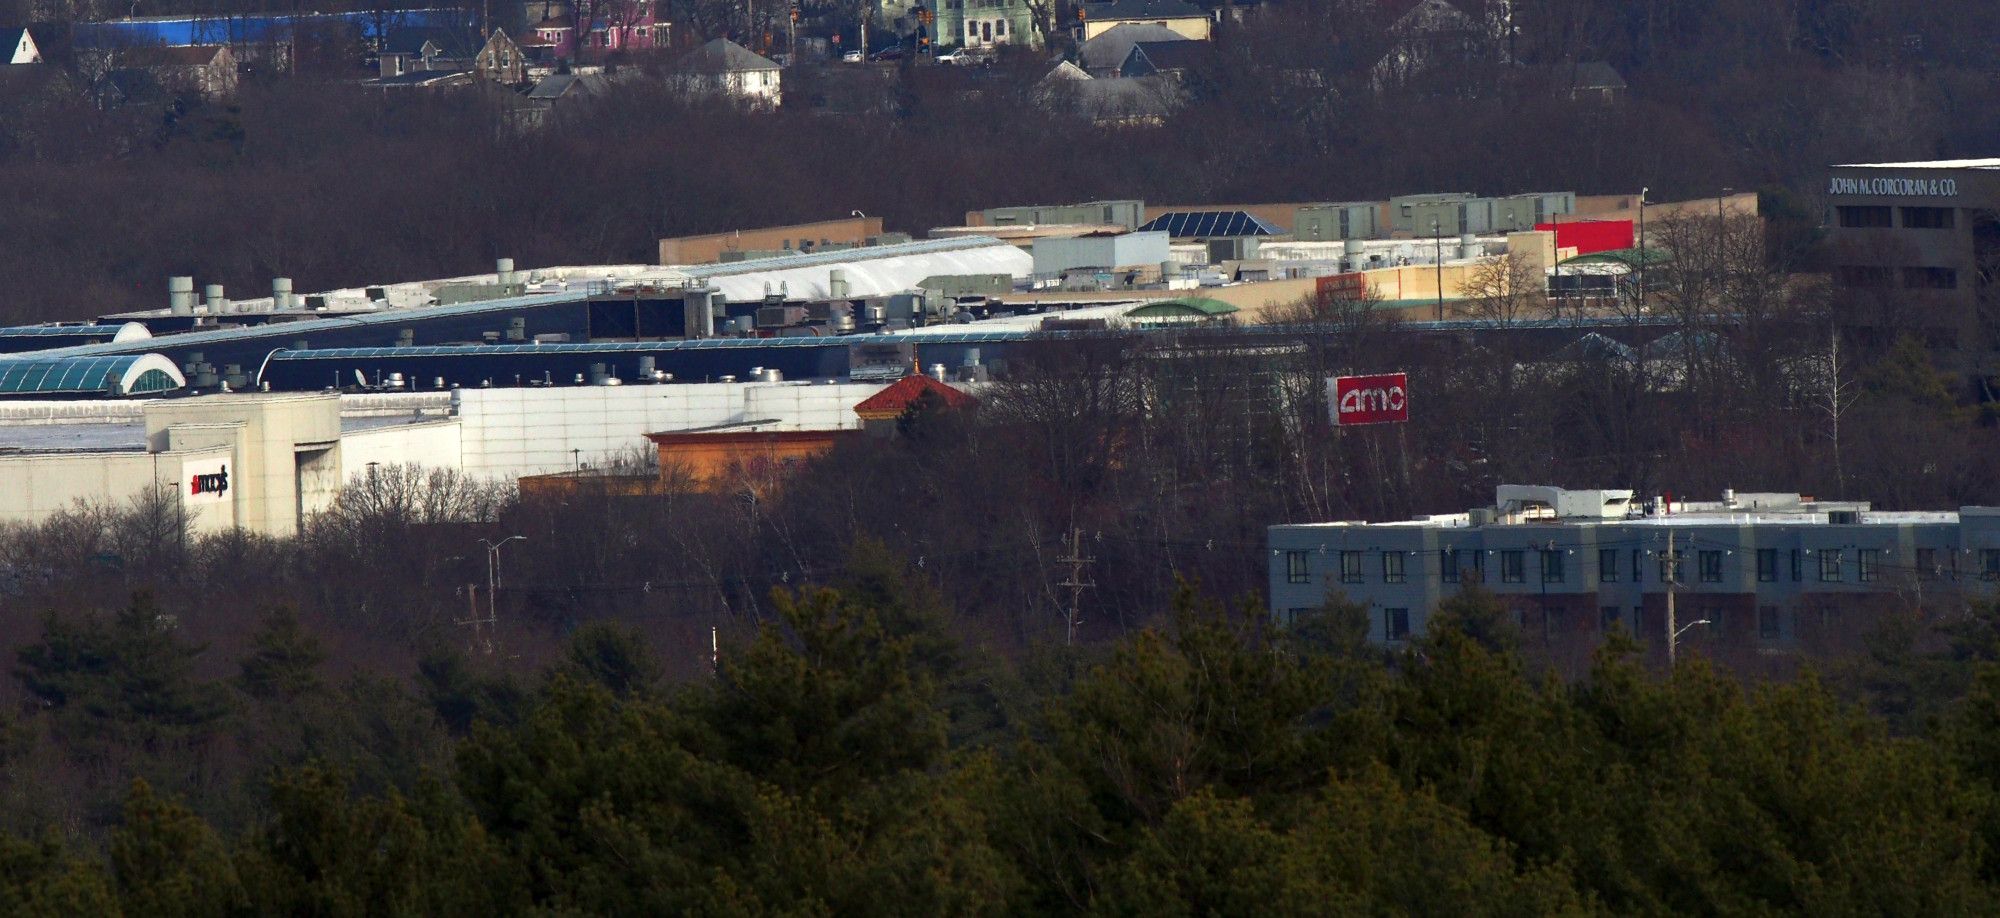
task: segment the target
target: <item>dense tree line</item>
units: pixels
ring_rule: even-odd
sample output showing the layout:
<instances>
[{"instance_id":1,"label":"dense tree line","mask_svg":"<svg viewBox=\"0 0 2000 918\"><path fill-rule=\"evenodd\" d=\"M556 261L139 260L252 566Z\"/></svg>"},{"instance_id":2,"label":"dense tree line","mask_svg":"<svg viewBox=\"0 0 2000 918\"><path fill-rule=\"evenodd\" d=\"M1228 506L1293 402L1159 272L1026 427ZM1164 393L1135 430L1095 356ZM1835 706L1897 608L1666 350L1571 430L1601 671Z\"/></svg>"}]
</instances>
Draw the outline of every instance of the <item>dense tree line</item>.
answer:
<instances>
[{"instance_id":1,"label":"dense tree line","mask_svg":"<svg viewBox=\"0 0 2000 918\"><path fill-rule=\"evenodd\" d=\"M319 638L274 612L226 679L197 678L185 665L199 651L143 596L114 618L57 626L18 654L15 677L40 705L9 732L44 730L131 782L89 832L49 824L0 838L0 901L11 914L462 913L515 912L1309 914L1361 912L1554 914L1983 912L1994 907L2000 787L1991 752L2000 739L1999 612L1981 608L1942 650L1869 670L1866 686L1944 680L1931 714L1898 730L1841 700L1847 681L1810 678L1749 691L1698 662L1659 676L1636 665L1628 639L1611 640L1586 676L1569 684L1540 678L1511 645L1503 608L1477 590L1453 597L1424 641L1392 654L1362 644L1363 611L1337 603L1283 634L1258 610L1227 607L1182 588L1159 625L1097 648L1044 651L1002 663L948 634L949 599L878 550L863 548L823 587L775 593L766 623L723 649L711 673L676 683L641 639L621 626L585 626L532 679L427 659L417 692L382 688L431 741L411 747L383 723L354 724L384 710L326 672ZM220 811L185 772L152 770L169 747L204 749L234 734L253 742L264 762L238 791L241 811Z\"/></svg>"},{"instance_id":2,"label":"dense tree line","mask_svg":"<svg viewBox=\"0 0 2000 918\"><path fill-rule=\"evenodd\" d=\"M2000 143L1990 123L1993 17L1967 3L1521 3L1508 64L1485 52L1406 85L1377 85L1375 66L1394 36L1369 4L1268 3L1240 27L1224 29L1216 53L1191 80L1190 103L1158 127L1109 128L1044 108L1034 87L1049 67L1043 55L1020 53L976 74L949 67L911 67L855 90L852 71L789 70L785 110L768 116L687 102L641 80L599 106L574 106L546 130L520 130L506 92L385 94L351 85L358 74L253 75L233 102L100 109L87 73L16 67L0 88L0 185L10 189L8 219L0 222L0 322L79 318L115 309L157 305L162 277L185 273L260 292L278 274L311 289L466 273L509 255L525 265L649 261L658 237L865 212L911 232L960 221L965 210L1019 203L1135 196L1156 202L1348 200L1427 190L1632 192L1650 185L1656 200L1706 196L1724 187L1765 189L1767 210L1810 227L1825 163L1992 152ZM1632 85L1623 101L1609 106L1569 98L1562 64L1610 59Z\"/></svg>"}]
</instances>

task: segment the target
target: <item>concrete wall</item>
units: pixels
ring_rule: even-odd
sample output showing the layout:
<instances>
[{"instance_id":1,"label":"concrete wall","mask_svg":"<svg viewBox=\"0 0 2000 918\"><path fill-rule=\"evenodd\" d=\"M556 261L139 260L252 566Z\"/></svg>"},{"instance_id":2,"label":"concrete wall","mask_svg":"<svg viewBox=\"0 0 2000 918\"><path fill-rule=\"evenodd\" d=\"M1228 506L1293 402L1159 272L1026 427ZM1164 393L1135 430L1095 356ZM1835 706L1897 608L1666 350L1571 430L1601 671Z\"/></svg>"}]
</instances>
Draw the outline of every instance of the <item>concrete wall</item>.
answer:
<instances>
[{"instance_id":1,"label":"concrete wall","mask_svg":"<svg viewBox=\"0 0 2000 918\"><path fill-rule=\"evenodd\" d=\"M301 517L324 509L334 497L328 478L338 473L340 438L339 396L335 394L225 394L148 402L145 410L149 451L214 448L233 441L236 463L230 471L236 523L257 532L285 535L297 532Z\"/></svg>"},{"instance_id":2,"label":"concrete wall","mask_svg":"<svg viewBox=\"0 0 2000 918\"><path fill-rule=\"evenodd\" d=\"M343 483L365 474L370 463L385 465L403 464L455 469L463 468L462 422L456 417L350 431L342 436L340 479Z\"/></svg>"},{"instance_id":3,"label":"concrete wall","mask_svg":"<svg viewBox=\"0 0 2000 918\"><path fill-rule=\"evenodd\" d=\"M105 453L38 453L0 456L0 523L35 524L58 512L86 504L122 507L155 485L180 496L192 515L196 532L224 531L234 525L234 502L225 500L187 502L189 488L183 476L195 468L232 462L235 453L229 446L209 449L161 453L129 452Z\"/></svg>"},{"instance_id":4,"label":"concrete wall","mask_svg":"<svg viewBox=\"0 0 2000 918\"><path fill-rule=\"evenodd\" d=\"M1033 246L1034 272L1038 275L1053 275L1079 268L1114 268L1144 266L1156 267L1171 258L1168 235L1164 231L1070 238L1045 238L1036 240Z\"/></svg>"},{"instance_id":5,"label":"concrete wall","mask_svg":"<svg viewBox=\"0 0 2000 918\"><path fill-rule=\"evenodd\" d=\"M788 249L796 251L819 246L822 242L860 244L869 237L883 234L882 220L878 217L858 217L782 226L740 230L718 233L662 239L659 243L659 263L663 265L703 264L717 262L726 251L775 251Z\"/></svg>"},{"instance_id":6,"label":"concrete wall","mask_svg":"<svg viewBox=\"0 0 2000 918\"><path fill-rule=\"evenodd\" d=\"M581 462L597 467L630 451L651 448L644 435L755 420L778 419L769 429L810 430L842 430L859 428L851 407L885 387L878 383L818 385L799 383L718 383L651 386L458 390L454 399L461 428L463 469L471 474L508 479L572 470Z\"/></svg>"}]
</instances>

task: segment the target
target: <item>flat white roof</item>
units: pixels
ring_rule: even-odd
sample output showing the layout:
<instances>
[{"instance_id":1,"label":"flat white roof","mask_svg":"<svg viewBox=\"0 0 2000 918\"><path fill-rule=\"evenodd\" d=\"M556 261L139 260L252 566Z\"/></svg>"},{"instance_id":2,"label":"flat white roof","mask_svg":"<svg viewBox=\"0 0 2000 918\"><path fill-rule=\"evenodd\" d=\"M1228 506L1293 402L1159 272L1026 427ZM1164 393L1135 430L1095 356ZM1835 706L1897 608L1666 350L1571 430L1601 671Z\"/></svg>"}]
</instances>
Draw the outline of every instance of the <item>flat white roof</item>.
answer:
<instances>
[{"instance_id":1,"label":"flat white roof","mask_svg":"<svg viewBox=\"0 0 2000 918\"><path fill-rule=\"evenodd\" d=\"M2000 169L2000 158L1987 158L1985 159L1970 159L1919 161L1884 163L1859 163L1835 164L1830 168L1888 168L1911 169Z\"/></svg>"}]
</instances>

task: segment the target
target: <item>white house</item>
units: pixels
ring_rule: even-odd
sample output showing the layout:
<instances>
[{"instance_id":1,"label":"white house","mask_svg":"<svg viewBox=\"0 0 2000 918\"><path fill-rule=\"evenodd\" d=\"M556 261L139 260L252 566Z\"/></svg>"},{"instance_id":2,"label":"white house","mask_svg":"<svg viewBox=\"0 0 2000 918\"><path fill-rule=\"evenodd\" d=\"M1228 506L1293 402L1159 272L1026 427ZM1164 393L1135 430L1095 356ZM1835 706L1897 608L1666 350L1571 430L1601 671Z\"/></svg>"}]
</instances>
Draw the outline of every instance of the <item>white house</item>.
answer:
<instances>
[{"instance_id":1,"label":"white house","mask_svg":"<svg viewBox=\"0 0 2000 918\"><path fill-rule=\"evenodd\" d=\"M23 28L0 29L0 59L10 65L43 63L43 59L38 47L27 29Z\"/></svg>"},{"instance_id":2,"label":"white house","mask_svg":"<svg viewBox=\"0 0 2000 918\"><path fill-rule=\"evenodd\" d=\"M718 94L745 101L755 106L775 108L781 103L781 66L726 39L717 38L705 44L675 63L675 81L691 92Z\"/></svg>"}]
</instances>

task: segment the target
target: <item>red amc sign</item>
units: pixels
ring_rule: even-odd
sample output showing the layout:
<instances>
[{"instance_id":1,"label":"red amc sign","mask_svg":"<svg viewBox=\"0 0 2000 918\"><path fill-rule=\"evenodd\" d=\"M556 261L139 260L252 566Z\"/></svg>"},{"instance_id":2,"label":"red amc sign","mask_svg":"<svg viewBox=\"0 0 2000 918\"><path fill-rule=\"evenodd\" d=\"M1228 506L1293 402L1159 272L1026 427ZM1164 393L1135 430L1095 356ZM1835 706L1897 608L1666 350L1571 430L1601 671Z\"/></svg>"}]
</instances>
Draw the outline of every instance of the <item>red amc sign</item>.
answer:
<instances>
[{"instance_id":1,"label":"red amc sign","mask_svg":"<svg viewBox=\"0 0 2000 918\"><path fill-rule=\"evenodd\" d=\"M1333 422L1339 426L1408 422L1409 417L1409 399L1405 372L1375 375L1338 377L1328 380Z\"/></svg>"}]
</instances>

